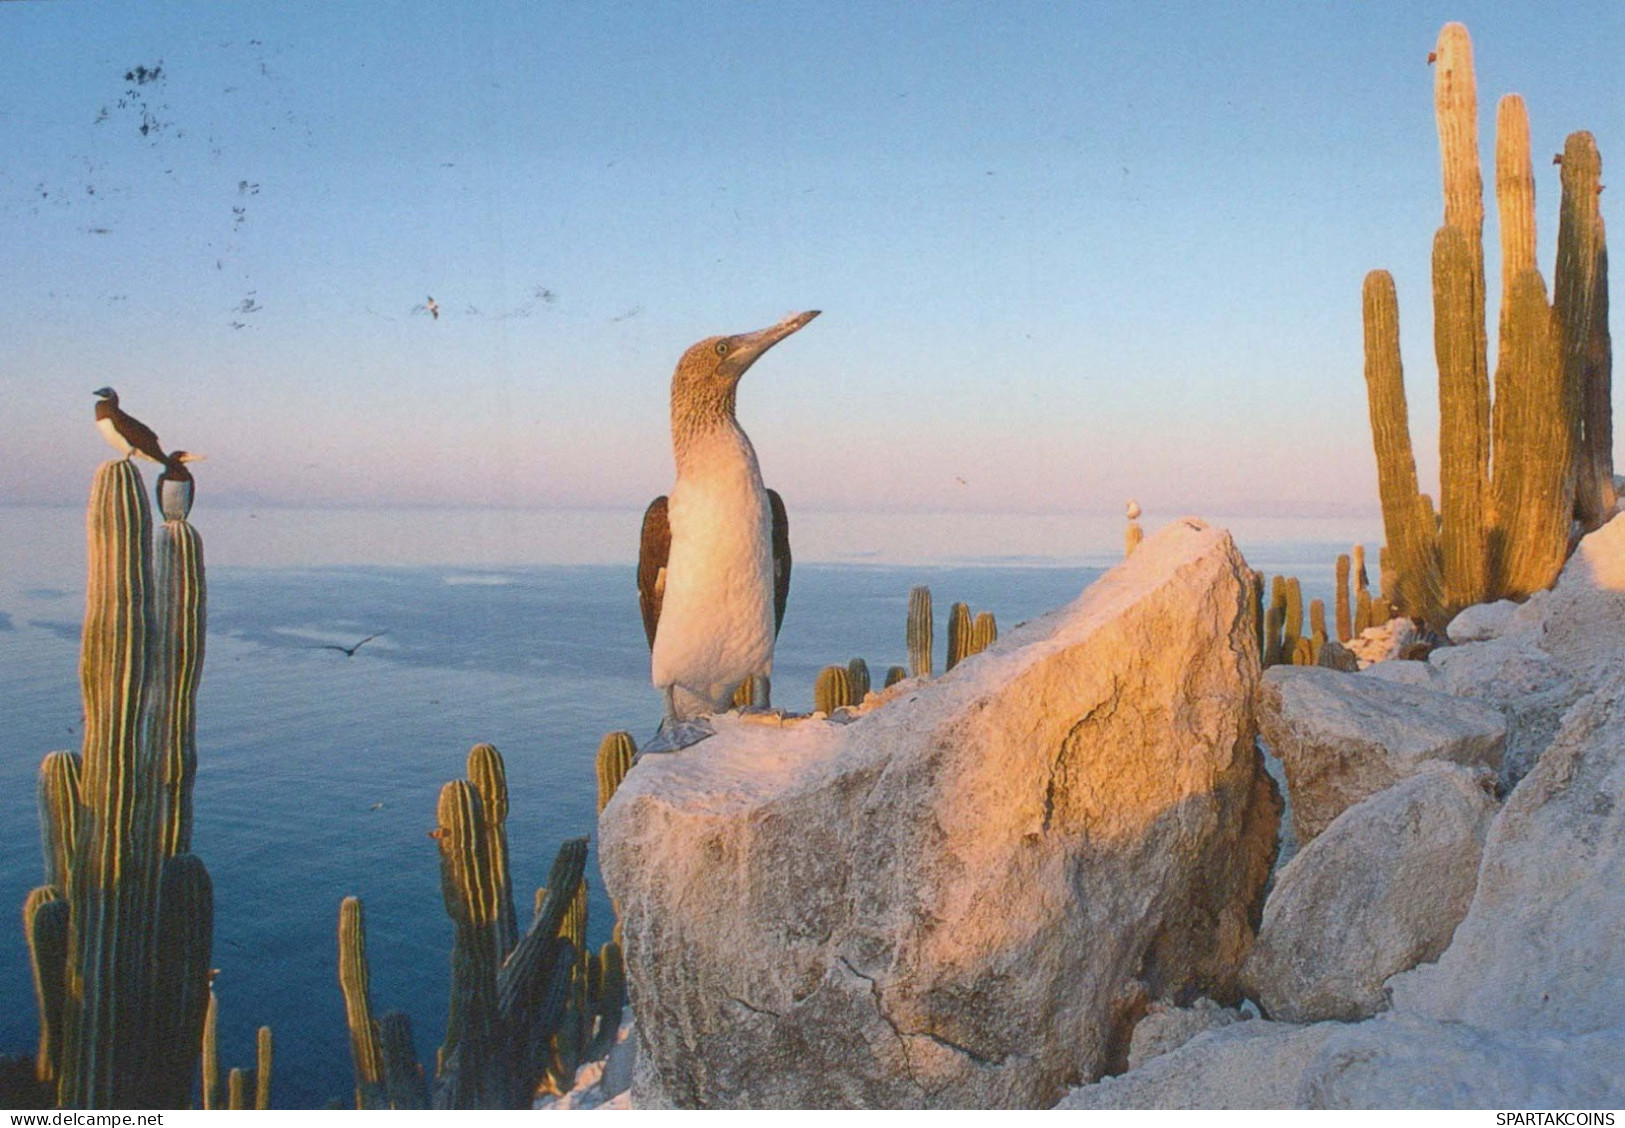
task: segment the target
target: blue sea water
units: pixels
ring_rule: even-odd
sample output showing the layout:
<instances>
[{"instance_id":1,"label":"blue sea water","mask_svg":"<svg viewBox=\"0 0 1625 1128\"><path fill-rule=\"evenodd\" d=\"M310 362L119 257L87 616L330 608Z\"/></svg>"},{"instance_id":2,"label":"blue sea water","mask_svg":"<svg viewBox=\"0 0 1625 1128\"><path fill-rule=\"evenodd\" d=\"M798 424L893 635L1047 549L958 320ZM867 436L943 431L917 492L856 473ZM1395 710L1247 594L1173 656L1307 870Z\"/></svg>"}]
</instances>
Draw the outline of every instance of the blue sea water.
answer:
<instances>
[{"instance_id":1,"label":"blue sea water","mask_svg":"<svg viewBox=\"0 0 1625 1128\"><path fill-rule=\"evenodd\" d=\"M374 1007L411 1013L421 1060L430 1061L444 1030L451 930L441 904L436 846L428 837L440 784L461 776L469 746L490 740L506 757L511 798L509 829L516 900L524 904L544 878L560 840L595 830L594 757L602 733L625 727L643 741L659 720L630 564L523 562L456 541L407 563L331 562L331 556L282 546L254 564L252 527L240 521L225 530L219 559L210 555L207 654L199 697L194 850L209 865L216 896L215 953L222 1065L252 1065L254 1028L270 1024L276 1041L275 1105L310 1108L351 1099L350 1054L334 964L339 899L357 893L366 905ZM78 645L83 606L83 554L78 512L0 510L0 905L19 906L40 875L34 772L45 751L79 747ZM879 681L888 665L905 663L904 625L909 587L930 583L937 607L939 663L947 605L957 599L994 612L1004 628L1075 598L1122 550L1110 542L1054 556L971 548L976 564L939 556L912 564L798 563L776 660L774 704L807 710L819 668L862 655ZM1242 543L1256 567L1301 574L1309 596L1330 594L1331 561L1353 529L1304 526L1306 536ZM31 1052L36 1032L26 950L16 927L0 932L0 1052ZM611 911L594 868L589 931L595 945L608 937ZM538 556L598 559L607 553L579 544ZM381 632L351 657L332 648ZM605 525L618 538L625 521Z\"/></svg>"}]
</instances>

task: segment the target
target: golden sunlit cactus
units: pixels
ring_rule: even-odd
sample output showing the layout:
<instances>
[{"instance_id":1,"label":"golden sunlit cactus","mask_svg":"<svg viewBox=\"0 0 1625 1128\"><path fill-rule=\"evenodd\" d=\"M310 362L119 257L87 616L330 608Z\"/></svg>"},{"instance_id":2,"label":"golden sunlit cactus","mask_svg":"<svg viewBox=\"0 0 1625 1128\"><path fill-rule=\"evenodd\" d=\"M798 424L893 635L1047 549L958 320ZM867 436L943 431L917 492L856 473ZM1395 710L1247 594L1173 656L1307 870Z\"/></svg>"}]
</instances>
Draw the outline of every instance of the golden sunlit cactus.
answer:
<instances>
[{"instance_id":1,"label":"golden sunlit cactus","mask_svg":"<svg viewBox=\"0 0 1625 1128\"><path fill-rule=\"evenodd\" d=\"M957 601L951 606L947 631L947 652L944 670L949 672L970 653L972 618L968 605Z\"/></svg>"},{"instance_id":2,"label":"golden sunlit cactus","mask_svg":"<svg viewBox=\"0 0 1625 1128\"><path fill-rule=\"evenodd\" d=\"M1351 604L1351 591L1350 584L1351 560L1349 554L1342 554L1337 557L1335 568L1335 607L1334 612L1336 635L1339 643L1346 643L1353 636L1353 614Z\"/></svg>"},{"instance_id":3,"label":"golden sunlit cactus","mask_svg":"<svg viewBox=\"0 0 1625 1128\"><path fill-rule=\"evenodd\" d=\"M921 585L911 589L909 597L906 637L910 675L916 677L931 677L933 672L933 649L934 621L929 587Z\"/></svg>"},{"instance_id":4,"label":"golden sunlit cactus","mask_svg":"<svg viewBox=\"0 0 1625 1128\"><path fill-rule=\"evenodd\" d=\"M597 797L597 808L600 815L629 771L637 751L635 742L630 732L617 731L606 734L602 739L596 757Z\"/></svg>"},{"instance_id":5,"label":"golden sunlit cactus","mask_svg":"<svg viewBox=\"0 0 1625 1128\"><path fill-rule=\"evenodd\" d=\"M818 676L814 692L814 710L828 715L837 709L853 705L850 675L846 667L833 665L823 669Z\"/></svg>"}]
</instances>

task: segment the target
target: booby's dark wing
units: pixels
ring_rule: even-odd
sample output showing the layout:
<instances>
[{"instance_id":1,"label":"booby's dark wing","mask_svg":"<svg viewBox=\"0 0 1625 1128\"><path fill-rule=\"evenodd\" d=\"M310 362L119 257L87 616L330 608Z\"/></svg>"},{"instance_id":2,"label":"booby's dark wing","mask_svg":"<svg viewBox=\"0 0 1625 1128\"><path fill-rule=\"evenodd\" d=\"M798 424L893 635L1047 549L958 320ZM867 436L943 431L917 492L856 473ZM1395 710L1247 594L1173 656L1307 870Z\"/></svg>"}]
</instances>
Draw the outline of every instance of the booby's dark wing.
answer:
<instances>
[{"instance_id":1,"label":"booby's dark wing","mask_svg":"<svg viewBox=\"0 0 1625 1128\"><path fill-rule=\"evenodd\" d=\"M771 513L771 536L774 583L775 621L775 636L781 628L786 609L790 585L792 560L789 540L787 511L780 494L769 488L767 492Z\"/></svg>"},{"instance_id":2,"label":"booby's dark wing","mask_svg":"<svg viewBox=\"0 0 1625 1128\"><path fill-rule=\"evenodd\" d=\"M662 495L654 500L646 510L642 528L637 580L640 607L649 646L653 647L660 615L665 585L665 573L670 551L670 531L666 496Z\"/></svg>"}]
</instances>

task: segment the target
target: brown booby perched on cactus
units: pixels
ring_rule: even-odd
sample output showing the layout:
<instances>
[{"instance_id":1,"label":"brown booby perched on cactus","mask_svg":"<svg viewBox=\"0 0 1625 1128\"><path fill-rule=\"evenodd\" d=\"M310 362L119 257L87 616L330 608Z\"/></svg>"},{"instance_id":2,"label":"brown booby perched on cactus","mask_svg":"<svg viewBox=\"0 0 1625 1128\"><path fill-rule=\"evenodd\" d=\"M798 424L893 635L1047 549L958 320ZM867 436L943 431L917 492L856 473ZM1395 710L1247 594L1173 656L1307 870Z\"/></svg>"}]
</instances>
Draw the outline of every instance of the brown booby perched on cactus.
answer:
<instances>
[{"instance_id":1,"label":"brown booby perched on cactus","mask_svg":"<svg viewBox=\"0 0 1625 1128\"><path fill-rule=\"evenodd\" d=\"M205 455L184 451L174 451L167 456L164 463L165 468L156 481L155 491L161 512L166 520L185 520L189 515L194 500L195 484L192 476L183 463L205 460Z\"/></svg>"},{"instance_id":2,"label":"brown booby perched on cactus","mask_svg":"<svg viewBox=\"0 0 1625 1128\"><path fill-rule=\"evenodd\" d=\"M115 389L104 386L93 393L99 399L94 408L97 428L107 442L123 455L126 461L136 453L156 463L163 464L168 460L156 435L151 429L122 410Z\"/></svg>"},{"instance_id":3,"label":"brown booby perched on cactus","mask_svg":"<svg viewBox=\"0 0 1625 1128\"><path fill-rule=\"evenodd\" d=\"M681 747L709 734L710 728L694 718L728 709L739 685L754 674L771 674L774 644L788 597L791 564L786 511L777 493L764 487L754 447L735 418L738 380L764 352L817 317L818 311L805 311L758 332L705 339L687 350L679 362L671 383L671 425L677 478L670 494L654 500L644 517L638 574L640 603L652 655L652 681L666 699L661 736L644 751Z\"/></svg>"}]
</instances>

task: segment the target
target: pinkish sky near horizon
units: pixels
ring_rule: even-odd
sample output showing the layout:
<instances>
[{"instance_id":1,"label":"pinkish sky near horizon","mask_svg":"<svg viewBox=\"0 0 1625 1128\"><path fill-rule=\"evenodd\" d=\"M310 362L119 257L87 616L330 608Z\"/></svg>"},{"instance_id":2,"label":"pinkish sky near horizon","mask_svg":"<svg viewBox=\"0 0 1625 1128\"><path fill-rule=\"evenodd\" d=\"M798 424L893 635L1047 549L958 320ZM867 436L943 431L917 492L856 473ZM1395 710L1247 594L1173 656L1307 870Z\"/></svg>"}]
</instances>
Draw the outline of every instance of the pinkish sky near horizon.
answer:
<instances>
[{"instance_id":1,"label":"pinkish sky near horizon","mask_svg":"<svg viewBox=\"0 0 1625 1128\"><path fill-rule=\"evenodd\" d=\"M1492 168L1494 99L1516 90L1528 100L1536 159L1540 260L1549 277L1556 231L1557 171L1544 160L1576 128L1595 132L1607 171L1625 156L1625 5L1401 4L1255 6L678 4L400 5L0 5L0 48L13 81L0 120L6 155L0 166L0 392L8 409L0 504L75 503L107 450L91 426L92 389L108 383L170 446L204 451L199 504L635 508L670 486L667 383L682 349L702 336L758 328L805 307L824 315L757 364L740 387L740 418L792 510L1002 513L1116 512L1131 495L1152 511L1319 516L1374 512L1376 491L1361 369L1360 280L1376 266L1395 273L1415 440L1425 489L1437 479L1428 253L1441 208L1428 53L1443 21L1463 19L1474 36L1484 166ZM1485 230L1494 309L1497 273L1493 202Z\"/></svg>"}]
</instances>

